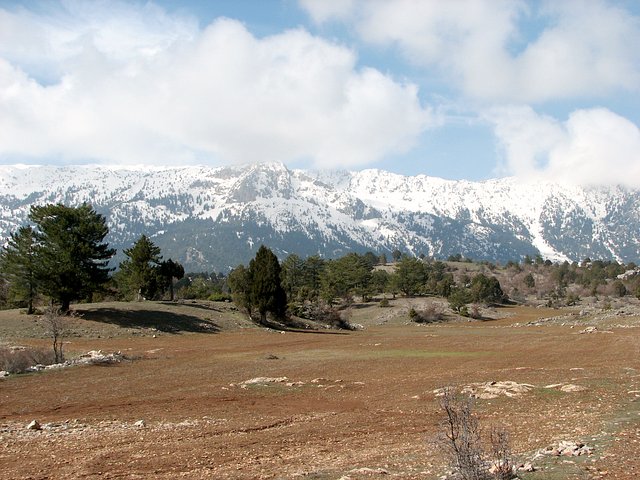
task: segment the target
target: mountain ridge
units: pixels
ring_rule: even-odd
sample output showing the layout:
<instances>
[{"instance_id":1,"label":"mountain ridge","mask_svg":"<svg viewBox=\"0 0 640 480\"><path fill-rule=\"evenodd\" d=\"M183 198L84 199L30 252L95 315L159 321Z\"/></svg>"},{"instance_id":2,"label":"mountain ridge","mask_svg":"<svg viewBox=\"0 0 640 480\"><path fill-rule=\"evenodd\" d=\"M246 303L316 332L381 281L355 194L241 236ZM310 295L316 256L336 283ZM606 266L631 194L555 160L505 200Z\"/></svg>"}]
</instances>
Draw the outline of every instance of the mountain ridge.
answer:
<instances>
[{"instance_id":1,"label":"mountain ridge","mask_svg":"<svg viewBox=\"0 0 640 480\"><path fill-rule=\"evenodd\" d=\"M261 243L270 246L281 258L292 252L301 255L318 254L330 258L352 251L390 253L397 248L410 254L443 257L458 253L480 260L504 261L538 253L552 260L581 260L587 256L628 262L640 259L640 191L622 187L584 187L543 182L522 182L510 177L479 182L443 179L424 175L405 176L374 169L356 172L289 169L280 163L260 163L242 166L213 167L199 166L170 167L40 166L0 166L0 242L27 220L30 205L57 202L75 206L85 201L106 216L110 230L108 241L120 251L130 246L143 232L155 240L165 255L183 263L188 270L225 271L251 258Z\"/></svg>"}]
</instances>

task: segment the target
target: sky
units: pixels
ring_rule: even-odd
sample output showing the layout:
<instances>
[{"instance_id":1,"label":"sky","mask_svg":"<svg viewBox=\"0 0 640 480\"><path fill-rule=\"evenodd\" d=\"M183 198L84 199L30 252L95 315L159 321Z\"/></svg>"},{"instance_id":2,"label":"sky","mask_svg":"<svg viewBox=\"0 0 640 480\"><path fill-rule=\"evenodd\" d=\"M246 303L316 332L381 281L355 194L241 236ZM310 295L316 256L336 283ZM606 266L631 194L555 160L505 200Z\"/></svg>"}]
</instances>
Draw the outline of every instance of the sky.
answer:
<instances>
[{"instance_id":1,"label":"sky","mask_svg":"<svg viewBox=\"0 0 640 480\"><path fill-rule=\"evenodd\" d=\"M507 176L582 184L640 187L640 8L638 0L536 0L364 0L76 1L0 0L0 164L206 165L217 166L269 161L282 162L291 168L350 169L378 168L405 175L419 174L474 181Z\"/></svg>"}]
</instances>

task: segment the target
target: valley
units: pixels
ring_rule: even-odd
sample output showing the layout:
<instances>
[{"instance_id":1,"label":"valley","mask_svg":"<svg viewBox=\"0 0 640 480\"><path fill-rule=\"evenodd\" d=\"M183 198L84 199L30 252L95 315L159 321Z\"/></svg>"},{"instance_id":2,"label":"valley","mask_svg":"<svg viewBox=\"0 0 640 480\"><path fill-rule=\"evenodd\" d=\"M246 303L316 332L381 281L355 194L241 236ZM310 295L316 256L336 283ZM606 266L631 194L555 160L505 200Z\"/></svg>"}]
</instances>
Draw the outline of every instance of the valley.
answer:
<instances>
[{"instance_id":1,"label":"valley","mask_svg":"<svg viewBox=\"0 0 640 480\"><path fill-rule=\"evenodd\" d=\"M529 386L514 395L479 396L475 405L482 426L502 425L510 432L513 455L520 462L531 462L537 471L519 473L521 479L633 478L640 474L638 424L640 418L639 307L633 299L612 309L569 307L557 309L516 306L485 309L483 321L450 316L442 323L416 324L408 319L408 309L432 300L424 298L397 298L385 309L374 303L355 305L350 321L360 327L352 332L334 330L280 331L257 327L228 304L202 301L89 304L74 306L83 319L76 319L65 347L70 356L91 350L120 351L128 360L111 365L79 366L0 379L0 464L6 478L189 478L438 479L446 470L444 456L436 441L442 419L436 390L446 385L471 386L479 393L507 382ZM48 341L35 320L13 310L0 312L0 331L4 344L48 347ZM556 456L539 452L564 442L583 442L591 450L588 456ZM41 425L41 431L25 428L35 418ZM215 325L216 329L196 330L193 325ZM177 326L172 332L163 327L168 320Z\"/></svg>"}]
</instances>

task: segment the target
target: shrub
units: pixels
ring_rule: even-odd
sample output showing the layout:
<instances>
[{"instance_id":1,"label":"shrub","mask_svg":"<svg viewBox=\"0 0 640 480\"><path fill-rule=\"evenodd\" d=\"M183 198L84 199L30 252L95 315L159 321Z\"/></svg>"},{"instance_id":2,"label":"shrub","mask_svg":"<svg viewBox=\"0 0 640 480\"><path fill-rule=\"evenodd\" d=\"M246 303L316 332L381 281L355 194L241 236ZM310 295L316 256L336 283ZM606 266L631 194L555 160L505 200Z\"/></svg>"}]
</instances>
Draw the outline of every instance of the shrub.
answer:
<instances>
[{"instance_id":1,"label":"shrub","mask_svg":"<svg viewBox=\"0 0 640 480\"><path fill-rule=\"evenodd\" d=\"M481 437L481 430L478 419L473 410L474 406L474 401L472 397L458 392L451 386L443 388L439 404L444 413L441 432L437 442L449 459L449 465L455 473L457 478L465 480L487 480L491 478L498 480L509 480L515 478L509 443L509 434L504 428L492 427L489 433L488 443L489 451L487 456Z\"/></svg>"},{"instance_id":2,"label":"shrub","mask_svg":"<svg viewBox=\"0 0 640 480\"><path fill-rule=\"evenodd\" d=\"M69 333L69 317L76 316L70 312L67 316L60 310L53 307L49 307L42 316L42 320L49 336L51 337L52 343L52 347L56 363L64 362L64 353L63 349L64 345L64 339Z\"/></svg>"},{"instance_id":3,"label":"shrub","mask_svg":"<svg viewBox=\"0 0 640 480\"><path fill-rule=\"evenodd\" d=\"M464 480L482 480L488 478L484 458L484 454L481 444L479 421L473 412L473 399L466 395L459 394L451 387L446 387L440 400L440 406L445 415L442 426L442 432L439 442L449 458L450 465L457 474Z\"/></svg>"},{"instance_id":4,"label":"shrub","mask_svg":"<svg viewBox=\"0 0 640 480\"><path fill-rule=\"evenodd\" d=\"M228 302L232 301L232 297L230 294L222 292L215 292L210 295L209 294L208 300L212 301L221 302Z\"/></svg>"},{"instance_id":5,"label":"shrub","mask_svg":"<svg viewBox=\"0 0 640 480\"><path fill-rule=\"evenodd\" d=\"M408 313L409 317L413 322L420 323L431 323L440 321L443 319L444 315L442 308L438 304L434 303L430 303L421 310L417 310L413 307L411 307Z\"/></svg>"},{"instance_id":6,"label":"shrub","mask_svg":"<svg viewBox=\"0 0 640 480\"><path fill-rule=\"evenodd\" d=\"M624 297L628 292L626 287L622 281L618 280L616 280L612 285L612 289L614 294L619 297Z\"/></svg>"},{"instance_id":7,"label":"shrub","mask_svg":"<svg viewBox=\"0 0 640 480\"><path fill-rule=\"evenodd\" d=\"M52 364L56 361L53 352L48 350L29 347L0 347L0 369L14 374L26 372L28 368L39 364L46 365Z\"/></svg>"},{"instance_id":8,"label":"shrub","mask_svg":"<svg viewBox=\"0 0 640 480\"><path fill-rule=\"evenodd\" d=\"M577 293L569 292L566 296L566 305L569 306L573 306L577 305L580 301L580 298Z\"/></svg>"},{"instance_id":9,"label":"shrub","mask_svg":"<svg viewBox=\"0 0 640 480\"><path fill-rule=\"evenodd\" d=\"M385 298L383 298L379 303L379 307L389 307L390 305L389 300Z\"/></svg>"},{"instance_id":10,"label":"shrub","mask_svg":"<svg viewBox=\"0 0 640 480\"><path fill-rule=\"evenodd\" d=\"M355 330L355 328L349 321L351 311L349 308L342 310L321 301L314 302L306 302L302 310L298 313L301 313L301 318L306 318L321 323L325 324L331 327L347 330Z\"/></svg>"}]
</instances>

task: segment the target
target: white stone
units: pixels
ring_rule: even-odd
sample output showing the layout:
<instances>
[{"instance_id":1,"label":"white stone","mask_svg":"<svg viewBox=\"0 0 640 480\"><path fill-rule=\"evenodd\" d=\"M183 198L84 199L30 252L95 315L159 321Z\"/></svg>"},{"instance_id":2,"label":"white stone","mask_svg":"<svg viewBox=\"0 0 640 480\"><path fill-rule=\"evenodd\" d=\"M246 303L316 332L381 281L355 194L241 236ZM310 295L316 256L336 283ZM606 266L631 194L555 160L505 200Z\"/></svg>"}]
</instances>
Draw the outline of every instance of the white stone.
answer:
<instances>
[{"instance_id":1,"label":"white stone","mask_svg":"<svg viewBox=\"0 0 640 480\"><path fill-rule=\"evenodd\" d=\"M27 429L32 430L41 430L42 428L40 424L37 420L33 420L27 425Z\"/></svg>"}]
</instances>

